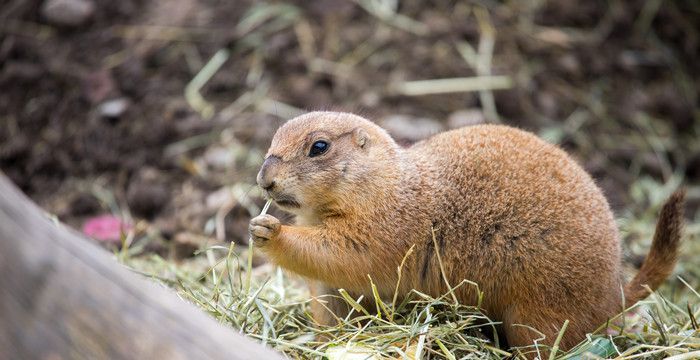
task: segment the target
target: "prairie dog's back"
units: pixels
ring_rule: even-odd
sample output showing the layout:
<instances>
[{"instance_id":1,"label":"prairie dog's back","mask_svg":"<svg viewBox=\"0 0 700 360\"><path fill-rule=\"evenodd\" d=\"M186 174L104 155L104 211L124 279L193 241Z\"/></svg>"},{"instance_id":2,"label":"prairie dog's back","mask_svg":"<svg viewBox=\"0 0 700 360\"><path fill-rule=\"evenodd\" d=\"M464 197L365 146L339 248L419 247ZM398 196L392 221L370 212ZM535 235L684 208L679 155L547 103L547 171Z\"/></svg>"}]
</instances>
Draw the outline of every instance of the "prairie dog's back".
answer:
<instances>
[{"instance_id":1,"label":"prairie dog's back","mask_svg":"<svg viewBox=\"0 0 700 360\"><path fill-rule=\"evenodd\" d=\"M455 258L447 263L468 265L472 280L493 288L485 289L511 298L521 291L520 285L560 287L561 296L569 296L576 286L619 288L620 271L619 266L620 249L615 222L604 196L587 173L563 151L531 134L506 126L484 125L459 129L439 134L406 150L408 157L419 164L423 177L429 180L434 191L425 210L431 212L447 247L446 256ZM598 279L583 279L590 268L596 268ZM581 301L595 301L587 298L581 292ZM464 272L453 268L455 274Z\"/></svg>"}]
</instances>

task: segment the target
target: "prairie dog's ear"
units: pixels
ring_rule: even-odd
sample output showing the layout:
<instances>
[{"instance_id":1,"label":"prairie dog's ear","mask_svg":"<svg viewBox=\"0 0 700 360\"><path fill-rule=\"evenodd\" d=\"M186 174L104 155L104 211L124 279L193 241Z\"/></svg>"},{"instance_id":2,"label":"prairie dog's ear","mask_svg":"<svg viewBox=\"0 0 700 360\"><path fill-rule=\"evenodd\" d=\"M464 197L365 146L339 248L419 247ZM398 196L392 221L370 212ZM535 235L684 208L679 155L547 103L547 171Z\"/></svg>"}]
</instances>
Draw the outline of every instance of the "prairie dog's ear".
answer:
<instances>
[{"instance_id":1,"label":"prairie dog's ear","mask_svg":"<svg viewBox=\"0 0 700 360\"><path fill-rule=\"evenodd\" d=\"M369 136L365 130L359 127L354 130L353 131L353 139L357 145L361 148L365 148L369 141Z\"/></svg>"}]
</instances>

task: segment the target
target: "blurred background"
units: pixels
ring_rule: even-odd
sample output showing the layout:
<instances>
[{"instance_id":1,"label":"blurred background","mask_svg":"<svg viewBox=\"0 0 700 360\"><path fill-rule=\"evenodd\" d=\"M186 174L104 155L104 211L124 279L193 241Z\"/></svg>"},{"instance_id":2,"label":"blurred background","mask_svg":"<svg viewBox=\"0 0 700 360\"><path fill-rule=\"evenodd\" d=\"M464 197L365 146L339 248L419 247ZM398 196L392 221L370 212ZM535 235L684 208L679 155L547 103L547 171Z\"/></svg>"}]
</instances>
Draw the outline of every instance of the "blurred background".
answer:
<instances>
[{"instance_id":1,"label":"blurred background","mask_svg":"<svg viewBox=\"0 0 700 360\"><path fill-rule=\"evenodd\" d=\"M532 131L567 150L590 172L603 189L622 225L627 259L638 265L653 230L658 204L680 183L689 186L689 234L698 234L697 209L700 202L700 103L700 2L694 0L478 1L321 0L284 2L165 0L3 0L0 4L0 169L45 210L114 248L123 241L109 229L130 229L127 241L134 255L151 254L182 261L206 244L233 242L246 245L248 219L258 213L263 201L254 185L255 175L275 129L288 118L313 109L354 111L383 125L404 145L447 129L484 123L502 123ZM686 249L684 274L700 280L700 263Z\"/></svg>"}]
</instances>

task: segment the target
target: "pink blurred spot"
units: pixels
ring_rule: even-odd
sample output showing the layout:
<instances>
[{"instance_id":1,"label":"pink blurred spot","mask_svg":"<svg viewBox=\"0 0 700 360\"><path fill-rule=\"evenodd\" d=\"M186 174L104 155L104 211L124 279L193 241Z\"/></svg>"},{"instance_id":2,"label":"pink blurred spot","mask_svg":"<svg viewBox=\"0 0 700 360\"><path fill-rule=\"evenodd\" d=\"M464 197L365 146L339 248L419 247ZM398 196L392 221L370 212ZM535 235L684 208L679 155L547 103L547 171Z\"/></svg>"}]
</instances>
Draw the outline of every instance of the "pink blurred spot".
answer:
<instances>
[{"instance_id":1,"label":"pink blurred spot","mask_svg":"<svg viewBox=\"0 0 700 360\"><path fill-rule=\"evenodd\" d=\"M112 215L102 215L88 219L84 224L82 229L83 233L92 238L100 241L116 243L120 243L122 233L126 233L131 229L131 225Z\"/></svg>"}]
</instances>

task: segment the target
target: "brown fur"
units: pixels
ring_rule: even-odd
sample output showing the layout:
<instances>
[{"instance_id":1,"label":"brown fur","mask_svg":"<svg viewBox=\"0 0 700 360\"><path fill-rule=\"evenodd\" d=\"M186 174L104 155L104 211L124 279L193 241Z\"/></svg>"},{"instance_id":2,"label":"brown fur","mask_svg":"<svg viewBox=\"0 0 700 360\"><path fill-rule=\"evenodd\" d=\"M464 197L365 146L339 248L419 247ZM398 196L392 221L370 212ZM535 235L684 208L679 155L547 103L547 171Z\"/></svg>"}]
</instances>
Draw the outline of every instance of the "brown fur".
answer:
<instances>
[{"instance_id":1,"label":"brown fur","mask_svg":"<svg viewBox=\"0 0 700 360\"><path fill-rule=\"evenodd\" d=\"M370 296L369 274L383 297L392 297L398 279L396 269L412 244L416 250L407 260L399 290L402 295L414 288L436 297L448 290L440 271L432 234L433 230L449 284L455 285L466 279L477 282L485 295L482 306L492 319L503 322L503 330L511 347L530 345L541 335L517 323L534 327L547 337L539 343L551 344L565 320L571 321L561 344L564 349L571 347L623 309L619 235L608 203L590 176L563 151L526 132L505 126L482 125L445 132L407 148L400 148L382 128L358 116L345 113L313 112L291 120L277 131L258 177L272 199L280 201L282 208L297 215L295 226L282 225L269 214L251 220L250 230L255 242L277 264L315 281L314 292L318 296L342 287L353 294ZM628 306L647 295L643 283L654 289L672 272L680 235L682 194L678 192L663 208L650 254L638 275L624 289ZM307 157L312 143L320 138L332 144L324 155ZM463 286L456 293L462 303L473 303L477 297L473 287ZM333 317L318 303L312 310L318 321L331 324ZM328 307L335 312L343 310L339 300L328 299Z\"/></svg>"}]
</instances>

